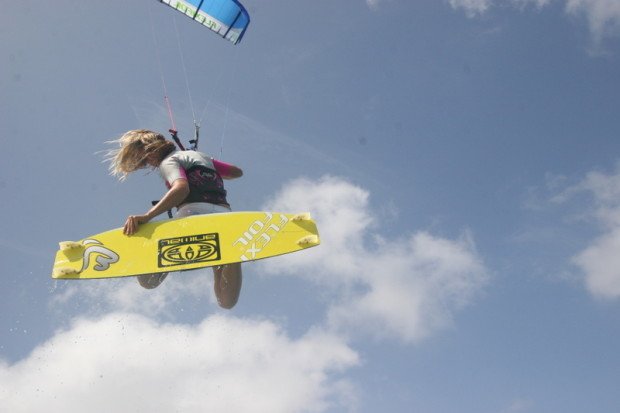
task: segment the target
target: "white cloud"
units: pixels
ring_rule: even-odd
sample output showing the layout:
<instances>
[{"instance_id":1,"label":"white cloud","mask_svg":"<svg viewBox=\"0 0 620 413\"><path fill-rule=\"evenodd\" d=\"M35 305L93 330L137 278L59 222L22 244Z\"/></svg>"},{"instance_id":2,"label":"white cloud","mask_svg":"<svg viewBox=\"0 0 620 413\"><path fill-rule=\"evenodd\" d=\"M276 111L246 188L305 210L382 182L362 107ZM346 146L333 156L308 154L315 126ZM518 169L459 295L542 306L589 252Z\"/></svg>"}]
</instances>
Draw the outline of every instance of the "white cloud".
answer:
<instances>
[{"instance_id":1,"label":"white cloud","mask_svg":"<svg viewBox=\"0 0 620 413\"><path fill-rule=\"evenodd\" d=\"M450 0L450 4L453 8L457 9L461 9L465 12L468 17L472 17L483 14L490 8L492 4L492 0Z\"/></svg>"},{"instance_id":2,"label":"white cloud","mask_svg":"<svg viewBox=\"0 0 620 413\"><path fill-rule=\"evenodd\" d=\"M29 357L13 365L0 362L0 401L3 411L17 412L51 411L77 412L81 411L96 412L126 411L139 412L160 411L205 412L320 412L330 407L345 411L356 397L351 383L338 378L338 374L360 363L357 354L336 336L315 330L293 341L272 322L213 316L194 326L179 324L161 324L140 315L118 312L96 319L80 319L68 330L59 332L52 338L35 349Z\"/></svg>"},{"instance_id":3,"label":"white cloud","mask_svg":"<svg viewBox=\"0 0 620 413\"><path fill-rule=\"evenodd\" d=\"M585 285L593 295L603 298L620 298L620 256L618 252L620 248L620 164L615 173L608 175L598 172L590 172L583 181L577 185L569 188L554 199L564 202L577 194L585 192L592 194L594 202L594 208L592 213L603 230L603 234L591 242L589 246L573 258L573 262L585 273Z\"/></svg>"},{"instance_id":4,"label":"white cloud","mask_svg":"<svg viewBox=\"0 0 620 413\"><path fill-rule=\"evenodd\" d=\"M564 1L566 13L572 15L585 15L588 21L590 30L596 47L599 47L601 42L605 37L617 35L620 31L620 2L617 0L502 0L450 0L450 5L455 9L462 9L468 17L473 17L482 15L489 11L493 5L506 4L521 9L531 5L539 9L549 5L553 2L560 1Z\"/></svg>"},{"instance_id":5,"label":"white cloud","mask_svg":"<svg viewBox=\"0 0 620 413\"><path fill-rule=\"evenodd\" d=\"M470 242L464 241L453 241L435 237L427 233L418 233L405 240L386 243L374 258L364 260L364 271L359 274L359 284L363 286L363 292L352 295L330 310L330 321L340 329L366 331L376 336L395 336L409 343L423 338L450 323L453 311L462 307L484 283L486 278L484 269L472 251Z\"/></svg>"},{"instance_id":6,"label":"white cloud","mask_svg":"<svg viewBox=\"0 0 620 413\"><path fill-rule=\"evenodd\" d=\"M380 230L380 223L373 218L378 214L368 206L369 195L365 190L339 178L325 177L318 181L300 179L290 182L265 209L295 211L309 209L317 221L323 245L306 252L263 262L264 268L273 274L297 274L315 281L336 292L336 301L330 304L328 311L329 325L339 331L362 332L380 337L395 337L405 342L413 342L427 336L450 322L454 312L470 301L486 282L487 272L476 252L471 238L466 234L455 241L420 232L402 237L382 238L376 231Z\"/></svg>"},{"instance_id":7,"label":"white cloud","mask_svg":"<svg viewBox=\"0 0 620 413\"><path fill-rule=\"evenodd\" d=\"M587 248L576 256L572 261L584 271L586 285L589 291L594 295L603 298L620 298L620 253L620 227L611 230L607 233L597 239Z\"/></svg>"},{"instance_id":8,"label":"white cloud","mask_svg":"<svg viewBox=\"0 0 620 413\"><path fill-rule=\"evenodd\" d=\"M599 43L604 37L618 34L620 27L620 1L616 0L566 0L567 3L566 8L569 13L574 14L584 13L588 20L591 31L594 37L595 43Z\"/></svg>"}]
</instances>

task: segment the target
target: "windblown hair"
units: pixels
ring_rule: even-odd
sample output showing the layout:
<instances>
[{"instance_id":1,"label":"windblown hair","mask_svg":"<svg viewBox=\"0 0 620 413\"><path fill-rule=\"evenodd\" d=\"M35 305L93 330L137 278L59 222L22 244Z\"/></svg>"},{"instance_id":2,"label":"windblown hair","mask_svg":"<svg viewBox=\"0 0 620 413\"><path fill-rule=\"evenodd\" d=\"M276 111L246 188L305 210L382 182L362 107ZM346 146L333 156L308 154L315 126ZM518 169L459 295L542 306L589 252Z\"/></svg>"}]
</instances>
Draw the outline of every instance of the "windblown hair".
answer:
<instances>
[{"instance_id":1,"label":"windblown hair","mask_svg":"<svg viewBox=\"0 0 620 413\"><path fill-rule=\"evenodd\" d=\"M148 167L147 159L151 154L155 154L160 162L176 148L174 143L165 139L164 135L149 130L141 129L137 130L130 130L117 139L107 143L117 144L118 148L112 149L107 152L105 157L105 161L110 162L109 169L111 175L118 177L121 181L125 180L128 174L140 169Z\"/></svg>"}]
</instances>

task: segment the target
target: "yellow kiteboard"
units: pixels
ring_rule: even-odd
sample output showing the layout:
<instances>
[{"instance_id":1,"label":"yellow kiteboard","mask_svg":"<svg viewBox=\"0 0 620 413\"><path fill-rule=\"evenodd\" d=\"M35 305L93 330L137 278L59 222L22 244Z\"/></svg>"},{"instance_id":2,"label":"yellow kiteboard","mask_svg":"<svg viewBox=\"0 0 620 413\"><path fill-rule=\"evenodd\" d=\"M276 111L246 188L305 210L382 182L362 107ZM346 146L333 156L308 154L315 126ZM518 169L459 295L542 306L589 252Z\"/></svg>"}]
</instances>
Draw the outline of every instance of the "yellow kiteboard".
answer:
<instances>
[{"instance_id":1,"label":"yellow kiteboard","mask_svg":"<svg viewBox=\"0 0 620 413\"><path fill-rule=\"evenodd\" d=\"M133 276L145 274L187 270L233 263L257 260L298 251L318 245L320 241L316 225L308 213L300 214L288 214L276 212L233 212L193 216L143 224L135 235L125 236L121 228L101 233L76 242L61 242L54 263L52 277L66 279L89 279Z\"/></svg>"}]
</instances>

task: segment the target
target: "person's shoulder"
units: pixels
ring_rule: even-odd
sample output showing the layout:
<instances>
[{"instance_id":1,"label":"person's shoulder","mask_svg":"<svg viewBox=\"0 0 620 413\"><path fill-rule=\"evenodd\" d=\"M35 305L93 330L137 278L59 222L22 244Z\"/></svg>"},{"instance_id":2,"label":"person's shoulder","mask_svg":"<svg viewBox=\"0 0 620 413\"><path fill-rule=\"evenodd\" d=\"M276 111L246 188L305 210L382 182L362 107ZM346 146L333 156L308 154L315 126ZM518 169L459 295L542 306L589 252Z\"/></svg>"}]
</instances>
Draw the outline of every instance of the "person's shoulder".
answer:
<instances>
[{"instance_id":1,"label":"person's shoulder","mask_svg":"<svg viewBox=\"0 0 620 413\"><path fill-rule=\"evenodd\" d=\"M206 159L213 159L213 157L207 153L205 152L195 152L199 155Z\"/></svg>"},{"instance_id":2,"label":"person's shoulder","mask_svg":"<svg viewBox=\"0 0 620 413\"><path fill-rule=\"evenodd\" d=\"M164 166L177 164L180 162L179 153L181 151L175 150L170 153L164 157L160 164L160 167Z\"/></svg>"},{"instance_id":3,"label":"person's shoulder","mask_svg":"<svg viewBox=\"0 0 620 413\"><path fill-rule=\"evenodd\" d=\"M211 162L213 158L209 155L206 153L194 150L187 150L185 151L184 151L188 157L189 158L195 161L210 163Z\"/></svg>"}]
</instances>

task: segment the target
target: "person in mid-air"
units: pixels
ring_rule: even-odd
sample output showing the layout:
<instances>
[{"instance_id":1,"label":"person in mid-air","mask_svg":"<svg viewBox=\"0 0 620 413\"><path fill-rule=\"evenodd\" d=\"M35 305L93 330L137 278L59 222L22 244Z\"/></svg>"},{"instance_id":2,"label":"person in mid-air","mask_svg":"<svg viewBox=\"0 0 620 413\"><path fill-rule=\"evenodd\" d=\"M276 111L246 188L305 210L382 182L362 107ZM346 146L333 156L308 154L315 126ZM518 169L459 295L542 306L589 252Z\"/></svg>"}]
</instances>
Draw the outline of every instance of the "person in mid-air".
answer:
<instances>
[{"instance_id":1,"label":"person in mid-air","mask_svg":"<svg viewBox=\"0 0 620 413\"><path fill-rule=\"evenodd\" d=\"M191 150L177 150L175 144L160 134L149 130L129 130L118 139L112 142L120 147L109 151L106 159L110 162L110 173L122 181L132 172L145 168L158 169L168 188L167 192L158 203L142 215L130 215L124 225L124 233L129 236L135 233L140 225L173 208L177 208L176 217L231 211L223 184L223 179L232 179L241 177L243 173L241 169L233 165L213 159L203 153ZM215 295L220 306L229 309L235 305L239 297L242 280L241 264L237 263L213 267ZM168 273L138 275L139 284L148 290L157 287L166 277Z\"/></svg>"}]
</instances>

